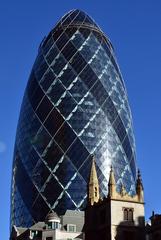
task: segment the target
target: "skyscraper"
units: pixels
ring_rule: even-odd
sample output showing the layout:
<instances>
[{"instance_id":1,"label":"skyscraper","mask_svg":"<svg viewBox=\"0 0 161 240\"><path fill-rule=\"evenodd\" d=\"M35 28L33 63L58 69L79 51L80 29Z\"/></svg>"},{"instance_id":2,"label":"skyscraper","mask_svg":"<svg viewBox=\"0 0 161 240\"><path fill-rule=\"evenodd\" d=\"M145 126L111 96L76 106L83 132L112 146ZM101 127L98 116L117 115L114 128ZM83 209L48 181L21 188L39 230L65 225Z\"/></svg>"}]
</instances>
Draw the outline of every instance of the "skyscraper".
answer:
<instances>
[{"instance_id":1,"label":"skyscraper","mask_svg":"<svg viewBox=\"0 0 161 240\"><path fill-rule=\"evenodd\" d=\"M116 181L118 188L123 183L128 193L133 194L135 190L136 171L135 156L135 145L133 133L131 113L129 108L126 90L115 56L111 42L93 20L83 12L78 10L73 10L66 14L43 41L40 45L37 58L32 69L23 99L17 131L13 163L13 168L11 202L11 223L20 226L30 226L35 222L43 220L50 210L54 210L60 215L67 209L82 209L86 202L87 194L87 185L91 163L91 155L95 155L98 178L100 183L100 192L102 196L107 195L107 183L109 175L110 166L113 166Z\"/></svg>"}]
</instances>

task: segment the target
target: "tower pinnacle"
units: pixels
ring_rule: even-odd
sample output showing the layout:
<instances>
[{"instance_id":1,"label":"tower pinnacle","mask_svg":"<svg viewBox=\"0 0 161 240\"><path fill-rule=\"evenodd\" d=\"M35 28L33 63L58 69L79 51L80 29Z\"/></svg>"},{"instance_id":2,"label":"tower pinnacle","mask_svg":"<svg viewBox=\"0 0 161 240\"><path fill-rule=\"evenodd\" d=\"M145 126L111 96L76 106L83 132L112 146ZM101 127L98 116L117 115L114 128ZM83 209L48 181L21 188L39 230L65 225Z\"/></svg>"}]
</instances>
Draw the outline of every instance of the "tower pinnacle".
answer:
<instances>
[{"instance_id":1,"label":"tower pinnacle","mask_svg":"<svg viewBox=\"0 0 161 240\"><path fill-rule=\"evenodd\" d=\"M138 198L140 202L144 202L144 191L142 182L140 170L138 170L138 172L136 184L136 192L138 196Z\"/></svg>"},{"instance_id":2,"label":"tower pinnacle","mask_svg":"<svg viewBox=\"0 0 161 240\"><path fill-rule=\"evenodd\" d=\"M113 169L111 165L110 175L109 176L108 190L108 194L111 199L112 196L113 198L116 192L116 185Z\"/></svg>"},{"instance_id":3,"label":"tower pinnacle","mask_svg":"<svg viewBox=\"0 0 161 240\"><path fill-rule=\"evenodd\" d=\"M90 176L88 187L88 200L90 204L91 205L93 205L96 201L96 204L99 200L99 185L96 169L95 160L93 155L92 158L92 162Z\"/></svg>"}]
</instances>

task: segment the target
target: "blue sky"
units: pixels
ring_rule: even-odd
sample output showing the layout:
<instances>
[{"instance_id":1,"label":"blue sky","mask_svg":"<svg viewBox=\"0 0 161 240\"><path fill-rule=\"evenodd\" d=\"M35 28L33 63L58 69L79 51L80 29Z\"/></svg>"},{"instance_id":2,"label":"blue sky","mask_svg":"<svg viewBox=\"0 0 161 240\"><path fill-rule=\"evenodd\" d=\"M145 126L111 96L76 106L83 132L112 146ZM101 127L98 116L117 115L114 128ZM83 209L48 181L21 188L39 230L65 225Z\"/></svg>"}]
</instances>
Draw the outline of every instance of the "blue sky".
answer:
<instances>
[{"instance_id":1,"label":"blue sky","mask_svg":"<svg viewBox=\"0 0 161 240\"><path fill-rule=\"evenodd\" d=\"M137 164L141 170L145 190L146 212L146 220L150 215L152 210L161 213L161 191L160 187L161 175L161 11L161 2L149 0L137 0L133 1L125 0L121 1L111 0L53 0L40 1L36 0L21 1L17 0L12 1L6 0L1 0L0 13L0 28L1 32L0 43L0 107L1 111L0 118L0 189L1 193L0 206L0 227L1 225L0 239L4 240L8 239L9 231L10 189L12 159L15 136L18 117L24 91L32 65L37 54L38 47L42 39L51 29L59 19L63 15L68 11L75 8L82 9L92 16L111 40L114 46L118 61L124 78L128 93L129 100L132 111L137 151Z\"/></svg>"}]
</instances>

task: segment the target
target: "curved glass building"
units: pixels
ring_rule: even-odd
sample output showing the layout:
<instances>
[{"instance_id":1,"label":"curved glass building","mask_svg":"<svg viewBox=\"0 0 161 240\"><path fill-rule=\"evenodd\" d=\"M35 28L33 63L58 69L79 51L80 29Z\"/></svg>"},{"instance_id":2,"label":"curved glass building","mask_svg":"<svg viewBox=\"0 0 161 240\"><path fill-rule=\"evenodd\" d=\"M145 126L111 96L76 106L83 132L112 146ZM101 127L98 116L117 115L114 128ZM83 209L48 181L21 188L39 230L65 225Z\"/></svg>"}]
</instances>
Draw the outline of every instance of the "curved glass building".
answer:
<instances>
[{"instance_id":1,"label":"curved glass building","mask_svg":"<svg viewBox=\"0 0 161 240\"><path fill-rule=\"evenodd\" d=\"M11 220L11 224L19 226L29 226L34 222L44 220L49 211L53 210L62 215L66 209L82 209L86 202L87 192L87 185L91 164L91 153L95 156L102 197L107 195L107 187L110 167L112 163L118 187L123 183L130 194L134 194L135 188L136 171L135 156L135 147L132 124L132 120L125 87L115 56L112 44L94 21L82 11L73 10L63 17L40 45L37 58L33 66L24 96L17 131L13 163Z\"/></svg>"}]
</instances>

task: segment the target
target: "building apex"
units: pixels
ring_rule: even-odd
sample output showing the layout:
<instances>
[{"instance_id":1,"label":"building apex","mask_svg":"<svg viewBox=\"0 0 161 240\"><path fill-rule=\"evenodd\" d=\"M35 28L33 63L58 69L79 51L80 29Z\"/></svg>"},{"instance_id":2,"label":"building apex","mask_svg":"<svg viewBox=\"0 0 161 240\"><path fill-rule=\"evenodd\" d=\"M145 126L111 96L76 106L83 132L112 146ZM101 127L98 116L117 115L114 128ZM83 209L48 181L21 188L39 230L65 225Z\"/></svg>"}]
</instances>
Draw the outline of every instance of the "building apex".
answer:
<instances>
[{"instance_id":1,"label":"building apex","mask_svg":"<svg viewBox=\"0 0 161 240\"><path fill-rule=\"evenodd\" d=\"M90 174L89 184L94 184L92 183L97 182L98 184L98 179L96 169L95 159L93 155L92 157L92 164Z\"/></svg>"},{"instance_id":2,"label":"building apex","mask_svg":"<svg viewBox=\"0 0 161 240\"><path fill-rule=\"evenodd\" d=\"M109 181L108 185L115 185L116 184L114 174L114 172L111 164L111 168L109 177Z\"/></svg>"},{"instance_id":3,"label":"building apex","mask_svg":"<svg viewBox=\"0 0 161 240\"><path fill-rule=\"evenodd\" d=\"M94 156L92 154L92 163L91 168L89 181L88 188L88 200L90 204L91 205L92 205L96 202L98 202L100 197L99 194L99 184L97 174L95 160Z\"/></svg>"}]
</instances>

